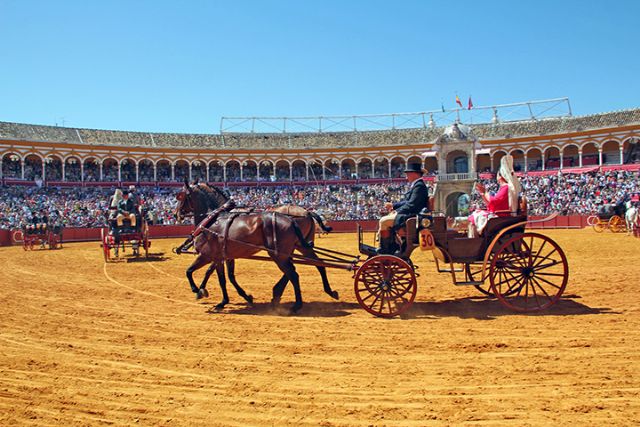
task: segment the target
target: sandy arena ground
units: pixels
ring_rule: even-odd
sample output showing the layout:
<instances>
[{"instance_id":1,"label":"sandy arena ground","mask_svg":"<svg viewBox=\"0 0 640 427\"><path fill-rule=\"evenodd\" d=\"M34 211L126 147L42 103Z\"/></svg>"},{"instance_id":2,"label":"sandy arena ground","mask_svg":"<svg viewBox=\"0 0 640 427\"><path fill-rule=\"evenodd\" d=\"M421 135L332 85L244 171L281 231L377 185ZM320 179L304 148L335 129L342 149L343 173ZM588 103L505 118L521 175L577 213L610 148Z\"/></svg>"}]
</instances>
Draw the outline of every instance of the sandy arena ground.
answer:
<instances>
[{"instance_id":1,"label":"sandy arena ground","mask_svg":"<svg viewBox=\"0 0 640 427\"><path fill-rule=\"evenodd\" d=\"M178 240L153 241L154 261L104 263L98 243L66 244L63 250L23 252L20 247L0 248L0 425L186 425L255 426L484 425L629 425L640 421L640 239L589 230L548 232L567 253L571 276L563 301L542 315L518 315L481 296L474 288L452 286L449 275L437 273L430 257L416 250L415 263L420 265L417 300L407 318L387 320L373 317L357 306L350 272L330 270L331 285L342 294L339 303L324 295L316 270L299 266L305 307L298 317L269 307L271 288L279 275L274 264L242 260L237 267L238 279L255 298L255 307L247 307L230 286L231 303L220 313L212 309L221 297L214 275L210 284L211 299L196 303L183 275L192 255L176 256L169 251ZM319 238L318 245L356 252L355 234ZM290 286L282 302L287 309L293 298Z\"/></svg>"}]
</instances>

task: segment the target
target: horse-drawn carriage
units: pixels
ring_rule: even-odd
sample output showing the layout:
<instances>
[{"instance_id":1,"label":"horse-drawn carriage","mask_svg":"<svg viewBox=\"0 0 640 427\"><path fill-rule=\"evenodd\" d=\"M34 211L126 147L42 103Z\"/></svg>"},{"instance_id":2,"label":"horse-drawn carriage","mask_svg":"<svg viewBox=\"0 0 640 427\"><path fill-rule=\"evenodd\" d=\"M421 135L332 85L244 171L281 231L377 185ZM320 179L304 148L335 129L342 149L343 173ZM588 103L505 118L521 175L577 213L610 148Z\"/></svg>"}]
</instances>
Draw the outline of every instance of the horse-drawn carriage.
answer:
<instances>
[{"instance_id":1,"label":"horse-drawn carriage","mask_svg":"<svg viewBox=\"0 0 640 427\"><path fill-rule=\"evenodd\" d=\"M62 232L64 227L59 224L55 224L55 225L38 228L32 228L24 227L20 230L15 231L13 237L16 242L21 242L24 250L32 250L37 247L44 249L46 244L49 250L62 248Z\"/></svg>"},{"instance_id":2,"label":"horse-drawn carriage","mask_svg":"<svg viewBox=\"0 0 640 427\"><path fill-rule=\"evenodd\" d=\"M544 310L558 301L566 286L568 278L568 265L564 253L557 243L547 236L524 230L528 222L526 214L491 218L480 237L470 238L456 229L448 229L445 215L424 212L406 222L406 236L403 240L402 251L393 255L377 255L374 248L362 243L362 232L359 228L359 248L361 253L370 256L357 270L354 276L356 297L362 308L374 315L384 317L393 317L406 311L415 299L417 291L416 269L411 260L411 254L416 248L433 253L437 271L451 274L453 285L471 285L487 296L496 297L507 308L521 312L534 312Z\"/></svg>"},{"instance_id":3,"label":"horse-drawn carriage","mask_svg":"<svg viewBox=\"0 0 640 427\"><path fill-rule=\"evenodd\" d=\"M101 245L105 262L108 262L115 258L119 258L121 250L124 254L127 248L131 248L133 256L139 257L142 249L146 258L149 256L149 249L151 245L149 238L149 231L144 210L138 206L135 213L136 221L135 225L132 225L132 221L128 218L123 218L122 225L118 225L116 218L112 217L107 219L108 227L101 228Z\"/></svg>"},{"instance_id":4,"label":"horse-drawn carriage","mask_svg":"<svg viewBox=\"0 0 640 427\"><path fill-rule=\"evenodd\" d=\"M587 224L593 227L596 232L600 233L607 229L615 233L628 231L625 221L625 208L623 204L618 204L614 205L610 204L605 205L601 206L596 215L592 215L587 218Z\"/></svg>"},{"instance_id":5,"label":"horse-drawn carriage","mask_svg":"<svg viewBox=\"0 0 640 427\"><path fill-rule=\"evenodd\" d=\"M392 317L404 313L414 302L417 292L416 267L410 258L416 247L433 252L438 272L450 273L454 285L470 285L489 296L495 296L505 306L518 312L534 312L543 310L558 302L566 286L569 272L567 260L560 246L547 236L524 230L528 222L525 210L518 214L490 219L480 237L470 238L459 231L448 229L446 216L424 211L407 220L401 250L393 254L381 254L372 246L364 244L362 230L358 228L358 249L367 259L363 262L360 255L351 255L313 245L307 245L304 236L314 236L303 233L295 218L288 220L284 214L273 212L257 212L222 215L196 239L194 252L198 257L187 271L192 291L200 298L209 294L205 291L206 282L214 267L220 268L222 261L231 262L237 258L244 258L275 261L284 274L273 290L273 301L278 302L288 281L293 282L296 298L293 310L299 309L302 304L297 274L292 264L315 265L322 273L325 267L345 269L354 272L354 285L356 298L360 306L368 312L381 317ZM197 213L198 197L211 199L199 188L186 186L177 199L181 201L177 210L183 213ZM211 264L200 287L196 286L192 277L193 271ZM336 299L338 293L332 292L323 275L324 291ZM192 243L188 239L176 252L181 254ZM228 301L223 277L220 282L225 298L219 307ZM266 251L268 256L255 255L260 251ZM223 199L208 207L220 206ZM233 286L239 287L233 278ZM255 224L262 224L260 230Z\"/></svg>"}]
</instances>

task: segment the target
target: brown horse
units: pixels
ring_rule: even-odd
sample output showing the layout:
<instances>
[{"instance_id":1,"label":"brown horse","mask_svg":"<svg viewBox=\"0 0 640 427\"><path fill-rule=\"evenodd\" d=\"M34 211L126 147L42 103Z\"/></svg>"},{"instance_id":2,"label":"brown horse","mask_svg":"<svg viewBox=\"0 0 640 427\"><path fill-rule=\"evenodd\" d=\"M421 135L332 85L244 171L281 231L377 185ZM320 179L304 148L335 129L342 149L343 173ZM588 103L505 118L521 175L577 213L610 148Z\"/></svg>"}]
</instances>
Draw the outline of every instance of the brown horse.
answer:
<instances>
[{"instance_id":1,"label":"brown horse","mask_svg":"<svg viewBox=\"0 0 640 427\"><path fill-rule=\"evenodd\" d=\"M211 269L223 265L223 261L234 260L240 258L250 258L262 250L266 250L269 256L293 285L295 297L295 302L291 308L292 312L297 312L303 305L299 282L299 277L292 260L292 254L298 245L306 246L303 235L293 219L285 215L274 212L248 213L229 213L225 212L220 215L215 222L195 238L194 246L198 255L186 272L192 291L197 294L206 294L206 282ZM201 267L211 265L198 289L193 279L193 273ZM278 304L280 297L276 296L274 287L274 297L271 303Z\"/></svg>"},{"instance_id":2,"label":"brown horse","mask_svg":"<svg viewBox=\"0 0 640 427\"><path fill-rule=\"evenodd\" d=\"M229 195L215 187L211 187L205 184L198 184L190 185L185 181L184 188L177 194L178 204L175 211L177 216L194 214L194 224L199 224L206 216L209 211L217 209L229 200ZM325 233L333 230L324 224L321 217L300 207L285 205L272 210L290 217L294 220L303 237L305 244L296 244L296 249L308 258L317 259L317 256L313 250L314 233L316 221ZM215 308L220 309L229 302L224 274L224 266L220 263L212 264L205 274L204 285L215 268L217 273L223 295L223 299ZM247 295L237 282L235 276L235 263L232 259L226 261L227 271L230 280L238 293L251 304L252 300L251 295ZM331 289L326 273L326 267L316 266L322 278L324 290L328 295L335 299L339 298L338 292ZM273 290L273 301L278 302L288 282L287 274L283 274L282 278L278 281ZM201 292L197 293L197 298L208 296L208 291L203 287Z\"/></svg>"}]
</instances>

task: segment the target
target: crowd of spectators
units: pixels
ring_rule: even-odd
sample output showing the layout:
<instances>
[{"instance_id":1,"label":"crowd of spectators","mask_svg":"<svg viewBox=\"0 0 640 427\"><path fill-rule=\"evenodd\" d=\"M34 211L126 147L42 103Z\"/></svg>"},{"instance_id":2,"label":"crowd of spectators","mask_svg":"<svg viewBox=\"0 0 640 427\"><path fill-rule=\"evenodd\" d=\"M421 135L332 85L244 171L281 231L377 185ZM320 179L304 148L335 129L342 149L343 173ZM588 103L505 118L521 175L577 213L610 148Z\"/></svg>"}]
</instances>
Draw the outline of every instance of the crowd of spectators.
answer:
<instances>
[{"instance_id":1,"label":"crowd of spectators","mask_svg":"<svg viewBox=\"0 0 640 427\"><path fill-rule=\"evenodd\" d=\"M230 187L229 190L237 204L261 209L282 204L295 204L315 211L329 220L355 220L376 219L385 214L384 202L400 200L407 189L405 184L360 184L348 185ZM557 210L564 215L578 214L587 215L595 213L600 205L628 200L634 193L640 193L640 172L614 171L577 174L556 174L541 176L524 176L520 178L528 203L530 215L544 215ZM115 188L85 187L72 188L8 186L0 188L0 228L10 229L16 228L44 210L52 219L58 217L64 225L78 227L104 226L109 202ZM176 224L174 213L176 188L143 187L136 190L148 209L149 219L153 224ZM483 180L490 192L497 192L497 183L492 180ZM471 199L470 207L479 206L479 198L475 193ZM433 185L429 184L432 194Z\"/></svg>"}]
</instances>

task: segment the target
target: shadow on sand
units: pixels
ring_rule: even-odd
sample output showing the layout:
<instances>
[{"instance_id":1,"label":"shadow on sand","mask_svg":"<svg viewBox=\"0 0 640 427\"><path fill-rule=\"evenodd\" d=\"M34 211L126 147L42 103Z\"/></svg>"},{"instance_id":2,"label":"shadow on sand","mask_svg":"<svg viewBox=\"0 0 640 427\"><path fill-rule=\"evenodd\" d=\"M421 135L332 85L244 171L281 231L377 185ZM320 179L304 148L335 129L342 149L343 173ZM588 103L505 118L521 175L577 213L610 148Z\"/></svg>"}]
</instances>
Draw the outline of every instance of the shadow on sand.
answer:
<instances>
[{"instance_id":1,"label":"shadow on sand","mask_svg":"<svg viewBox=\"0 0 640 427\"><path fill-rule=\"evenodd\" d=\"M525 315L530 316L565 316L599 314L621 314L608 308L595 308L587 306L577 301L580 297L576 295L567 295L549 308L541 312L531 313L522 313L516 312L504 306L496 298L476 297L471 297L433 302L416 302L402 317L406 319L455 317L462 318L471 318L481 320L491 320L501 316Z\"/></svg>"},{"instance_id":2,"label":"shadow on sand","mask_svg":"<svg viewBox=\"0 0 640 427\"><path fill-rule=\"evenodd\" d=\"M353 311L359 309L359 305L355 303L339 302L305 302L301 310L297 313L291 313L290 309L293 303L283 303L274 307L270 302L258 303L251 305L234 304L230 303L224 309L219 311L215 309L216 301L208 301L203 305L210 305L209 314L229 314L250 315L273 316L319 317L342 317L351 315Z\"/></svg>"},{"instance_id":3,"label":"shadow on sand","mask_svg":"<svg viewBox=\"0 0 640 427\"><path fill-rule=\"evenodd\" d=\"M149 253L149 257L145 257L143 254L137 257L131 255L127 257L122 259L128 263L145 262L150 261L157 262L161 262L166 261L170 259L169 257L165 257L163 252L159 253Z\"/></svg>"},{"instance_id":4,"label":"shadow on sand","mask_svg":"<svg viewBox=\"0 0 640 427\"><path fill-rule=\"evenodd\" d=\"M608 308L595 308L587 306L577 301L580 297L576 295L569 295L545 311L534 313L518 313L504 306L496 299L481 297L471 297L431 302L415 302L410 309L399 318L406 320L419 319L435 319L450 317L455 317L465 319L492 320L502 316L514 316L518 315L535 316L566 316L604 314L621 314ZM262 316L287 316L310 317L323 317L328 318L349 316L362 309L357 303L345 302L305 302L303 307L299 312L294 314L290 312L292 303L285 303L274 307L268 302L256 303L249 305L241 303L229 303L223 310L215 310L218 300L213 299L201 302L208 307L208 314L232 314Z\"/></svg>"}]
</instances>

